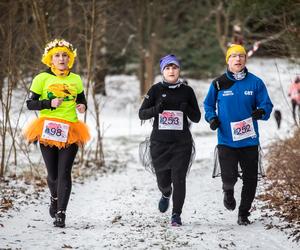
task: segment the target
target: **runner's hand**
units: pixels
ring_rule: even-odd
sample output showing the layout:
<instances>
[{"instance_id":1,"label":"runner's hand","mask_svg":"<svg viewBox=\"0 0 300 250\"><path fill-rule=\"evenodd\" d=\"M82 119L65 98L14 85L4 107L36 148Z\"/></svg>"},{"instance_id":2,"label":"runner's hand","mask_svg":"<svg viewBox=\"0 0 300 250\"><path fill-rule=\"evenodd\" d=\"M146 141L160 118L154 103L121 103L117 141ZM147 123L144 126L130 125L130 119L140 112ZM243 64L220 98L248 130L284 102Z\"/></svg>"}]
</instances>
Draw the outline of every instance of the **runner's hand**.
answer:
<instances>
[{"instance_id":1,"label":"runner's hand","mask_svg":"<svg viewBox=\"0 0 300 250\"><path fill-rule=\"evenodd\" d=\"M212 130L216 130L219 126L220 122L218 118L216 117L214 118L211 120L210 120L209 124L210 122L210 127Z\"/></svg>"},{"instance_id":2,"label":"runner's hand","mask_svg":"<svg viewBox=\"0 0 300 250\"><path fill-rule=\"evenodd\" d=\"M76 108L79 113L84 113L86 109L85 105L83 104L77 104Z\"/></svg>"},{"instance_id":3,"label":"runner's hand","mask_svg":"<svg viewBox=\"0 0 300 250\"><path fill-rule=\"evenodd\" d=\"M164 104L162 101L160 102L155 106L154 105L154 110L155 114L163 113L164 109Z\"/></svg>"},{"instance_id":4,"label":"runner's hand","mask_svg":"<svg viewBox=\"0 0 300 250\"><path fill-rule=\"evenodd\" d=\"M251 115L254 120L257 120L262 118L263 116L264 114L265 116L265 112L264 110L260 108L261 109L257 109L252 112L252 115Z\"/></svg>"},{"instance_id":5,"label":"runner's hand","mask_svg":"<svg viewBox=\"0 0 300 250\"><path fill-rule=\"evenodd\" d=\"M54 98L56 99L52 99L51 102L51 106L52 108L56 108L60 106L63 101L63 99L61 98Z\"/></svg>"}]
</instances>

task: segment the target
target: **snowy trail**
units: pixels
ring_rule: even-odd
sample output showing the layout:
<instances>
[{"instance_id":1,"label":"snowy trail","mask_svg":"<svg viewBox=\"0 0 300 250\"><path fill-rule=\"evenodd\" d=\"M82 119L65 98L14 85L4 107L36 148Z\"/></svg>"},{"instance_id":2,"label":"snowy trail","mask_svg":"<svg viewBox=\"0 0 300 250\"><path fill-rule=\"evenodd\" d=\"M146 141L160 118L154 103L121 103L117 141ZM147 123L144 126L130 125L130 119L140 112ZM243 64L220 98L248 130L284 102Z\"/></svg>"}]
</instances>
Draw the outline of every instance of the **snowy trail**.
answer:
<instances>
[{"instance_id":1,"label":"snowy trail","mask_svg":"<svg viewBox=\"0 0 300 250\"><path fill-rule=\"evenodd\" d=\"M199 154L187 180L187 195L182 217L184 226L176 228L170 226L170 209L164 214L158 213L157 204L160 195L156 187L155 178L139 166L137 155L137 146L141 138L132 137L124 144L120 146L127 150L130 160L126 169L97 179L91 179L83 185L78 184L74 185L66 220L67 227L63 229L54 228L48 213L48 198L47 194L41 204L24 207L18 212L13 212L12 217L0 220L3 225L0 229L0 249L59 249L63 248L84 249L264 249L277 250L299 249L296 244L287 239L287 235L277 229L265 230L264 225L264 219L260 217L260 210L253 211L250 219L255 222L248 226L238 226L236 222L237 216L237 211L229 212L224 209L222 203L222 196L220 179L211 179L211 159L205 158L205 144L201 138L202 145L196 138L197 147L203 151L202 158ZM113 143L125 141L114 138ZM240 198L236 194L237 202ZM212 140L208 135L208 140Z\"/></svg>"},{"instance_id":2,"label":"snowy trail","mask_svg":"<svg viewBox=\"0 0 300 250\"><path fill-rule=\"evenodd\" d=\"M231 213L223 207L222 200L221 179L211 179L213 150L216 143L216 134L210 131L203 118L199 124L191 126L196 145L196 159L187 180L187 194L182 216L183 226L179 228L170 227L171 208L164 214L159 213L157 205L160 194L156 186L155 178L141 167L138 160L138 144L152 129L148 122L141 126L137 116L137 111L140 104L139 87L138 80L133 76L113 76L107 78L107 97L103 98L102 117L105 140L105 151L115 152L117 160L125 160L127 166L114 173L87 180L84 185L74 184L67 212L66 229L54 228L48 213L49 191L41 194L43 198L33 203L28 199L29 205L23 205L16 210L12 210L0 218L0 249L60 249L64 248L81 249L180 249L211 250L218 249L241 250L251 249L262 250L279 250L300 249L299 245L292 241L284 231L274 228L267 230L266 226L271 222L275 227L279 220L264 217L260 208L262 202L254 201L254 210L249 218L255 223L245 227L237 225L237 209ZM275 108L282 110L283 118L281 130L277 130L275 122L272 118L267 122L260 122L261 144L265 151L270 143L276 139L288 136L292 131L290 109L286 101L287 97L284 92L293 77L299 70L299 66L291 65L286 61L278 59L260 59L249 61L250 71L261 76L266 83ZM198 81L192 80L188 83L195 88L203 116L201 104L209 86L208 80ZM236 199L239 204L241 181L236 184ZM22 123L33 114L25 111ZM274 65L276 61L279 66L279 73ZM94 124L92 119L88 124ZM93 108L93 103L88 105Z\"/></svg>"}]
</instances>

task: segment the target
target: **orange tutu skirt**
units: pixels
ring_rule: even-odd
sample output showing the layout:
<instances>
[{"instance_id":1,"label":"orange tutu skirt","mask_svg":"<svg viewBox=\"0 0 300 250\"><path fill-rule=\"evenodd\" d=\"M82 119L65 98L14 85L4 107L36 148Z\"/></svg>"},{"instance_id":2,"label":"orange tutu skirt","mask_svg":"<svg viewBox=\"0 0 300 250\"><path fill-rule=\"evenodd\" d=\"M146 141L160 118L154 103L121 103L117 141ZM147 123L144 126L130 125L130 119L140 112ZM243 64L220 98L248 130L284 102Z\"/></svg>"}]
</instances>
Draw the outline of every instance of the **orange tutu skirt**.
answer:
<instances>
[{"instance_id":1,"label":"orange tutu skirt","mask_svg":"<svg viewBox=\"0 0 300 250\"><path fill-rule=\"evenodd\" d=\"M38 141L42 144L46 146L55 146L59 148L63 148L67 147L72 144L77 143L80 147L87 143L90 138L89 130L86 124L80 121L76 122L71 122L55 118L41 117L34 120L27 125L23 130L23 134L27 140L31 143L31 142ZM69 125L68 137L66 142L63 142L52 140L42 138L43 128L45 119L47 120L64 123Z\"/></svg>"}]
</instances>

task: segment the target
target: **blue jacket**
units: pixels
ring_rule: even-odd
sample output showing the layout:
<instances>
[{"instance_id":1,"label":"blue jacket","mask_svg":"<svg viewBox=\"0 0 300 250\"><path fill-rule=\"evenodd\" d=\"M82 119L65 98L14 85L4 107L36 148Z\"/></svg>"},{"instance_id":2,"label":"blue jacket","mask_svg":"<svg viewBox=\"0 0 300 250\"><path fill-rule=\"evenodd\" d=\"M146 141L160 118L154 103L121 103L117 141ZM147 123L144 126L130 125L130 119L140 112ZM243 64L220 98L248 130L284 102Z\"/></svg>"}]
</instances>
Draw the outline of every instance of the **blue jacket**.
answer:
<instances>
[{"instance_id":1,"label":"blue jacket","mask_svg":"<svg viewBox=\"0 0 300 250\"><path fill-rule=\"evenodd\" d=\"M273 105L270 99L265 85L261 79L250 73L249 73L245 67L246 77L241 80L235 80L228 71L220 77L214 80L211 85L204 101L205 119L209 123L213 118L218 117L220 124L218 128L218 144L236 148L259 145L259 137L258 124L256 120L253 120L253 124L256 136L249 137L241 140L234 141L232 135L231 122L237 122L251 117L252 111L258 108L262 108L265 112L265 115L263 115L262 120L266 120L269 118L272 111Z\"/></svg>"}]
</instances>

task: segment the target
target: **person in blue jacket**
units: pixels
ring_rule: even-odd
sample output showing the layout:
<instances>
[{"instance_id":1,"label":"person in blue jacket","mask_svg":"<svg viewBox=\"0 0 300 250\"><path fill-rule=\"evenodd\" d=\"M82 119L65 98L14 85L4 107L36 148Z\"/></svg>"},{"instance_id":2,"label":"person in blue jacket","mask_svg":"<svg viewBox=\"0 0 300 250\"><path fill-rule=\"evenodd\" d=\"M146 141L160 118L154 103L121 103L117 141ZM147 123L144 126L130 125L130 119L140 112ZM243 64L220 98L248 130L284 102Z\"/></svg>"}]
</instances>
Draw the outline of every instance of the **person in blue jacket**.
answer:
<instances>
[{"instance_id":1,"label":"person in blue jacket","mask_svg":"<svg viewBox=\"0 0 300 250\"><path fill-rule=\"evenodd\" d=\"M269 119L273 106L268 94L266 87L262 80L248 71L246 67L247 56L245 48L241 45L233 44L228 48L226 55L227 71L212 82L204 102L205 116L205 120L209 123L212 130L217 130L218 137L217 154L220 165L221 171L222 186L224 194L223 204L229 210L234 210L236 206L236 202L234 196L234 187L238 177L238 163L241 167L243 184L241 194L241 200L238 215L238 225L244 225L251 224L248 218L251 206L254 199L257 185L258 175L259 145L259 133L257 120L265 120Z\"/></svg>"}]
</instances>

